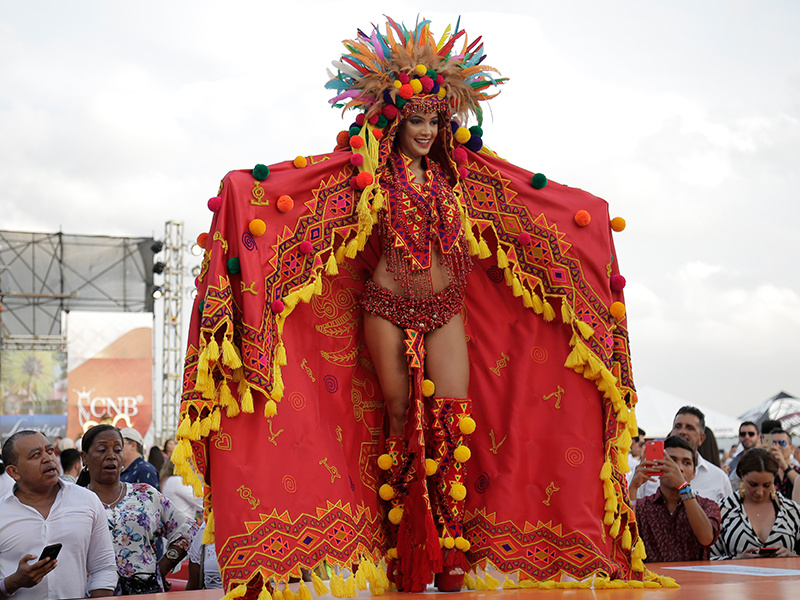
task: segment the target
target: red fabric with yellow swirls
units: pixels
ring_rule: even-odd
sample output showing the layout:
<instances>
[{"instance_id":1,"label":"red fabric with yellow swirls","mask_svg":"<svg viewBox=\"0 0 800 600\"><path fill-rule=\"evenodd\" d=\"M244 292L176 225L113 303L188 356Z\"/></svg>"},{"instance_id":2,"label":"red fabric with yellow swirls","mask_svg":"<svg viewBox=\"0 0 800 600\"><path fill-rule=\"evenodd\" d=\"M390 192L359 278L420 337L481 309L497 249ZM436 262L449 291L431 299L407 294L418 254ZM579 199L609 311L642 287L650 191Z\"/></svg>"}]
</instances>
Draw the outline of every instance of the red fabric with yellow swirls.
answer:
<instances>
[{"instance_id":1,"label":"red fabric with yellow swirls","mask_svg":"<svg viewBox=\"0 0 800 600\"><path fill-rule=\"evenodd\" d=\"M206 507L213 510L217 553L226 587L267 577L286 578L323 561L348 566L364 554L378 559L386 550L376 457L382 450L383 402L372 364L361 339L360 291L379 255L375 235L357 256L341 260L336 276L325 273L331 257L356 233L358 193L351 186L350 152L309 157L305 169L287 162L272 166L269 178L259 183L250 171L233 171L222 181L220 210L213 217L190 330L182 412L189 422L210 418L226 385L240 412L231 418L222 407L219 427L192 437L192 460L205 479ZM626 329L607 313L611 302L623 300L620 292L611 292L610 277L618 272L606 202L585 192L551 182L542 190L532 188L530 173L484 152L469 155L469 174L460 187L475 237L484 241L492 257L477 259L468 280L464 313L471 366L470 394L477 428L471 439L472 458L467 463L464 535L471 544L469 563L538 580L583 579L599 572L625 579L642 579L631 567L631 543L638 539L630 508L620 495L624 479L617 467L616 445L625 427L595 374L564 366L576 343L595 356L594 367L613 373L624 413L634 401ZM215 391L204 396L197 388L212 337L221 349L227 339L239 352L243 366L237 371L221 356L209 364ZM613 463L609 485L619 497L612 510L618 522L613 536L603 520L608 504L600 474L605 461ZM277 416L263 416L271 393L283 386ZM306 294L283 320L278 312L304 289ZM256 238L248 231L254 218L266 223L266 232ZM294 206L287 213L277 210L277 199L290 194ZM588 211L592 222L581 228L573 219L578 210ZM244 388L252 393L254 413L245 412ZM510 266L500 268L495 253L499 245ZM522 289L537 296L534 307L527 307ZM577 320L594 330L582 337ZM545 299L556 315L548 322L548 307L541 311ZM275 360L285 352L286 365L275 367Z\"/></svg>"}]
</instances>

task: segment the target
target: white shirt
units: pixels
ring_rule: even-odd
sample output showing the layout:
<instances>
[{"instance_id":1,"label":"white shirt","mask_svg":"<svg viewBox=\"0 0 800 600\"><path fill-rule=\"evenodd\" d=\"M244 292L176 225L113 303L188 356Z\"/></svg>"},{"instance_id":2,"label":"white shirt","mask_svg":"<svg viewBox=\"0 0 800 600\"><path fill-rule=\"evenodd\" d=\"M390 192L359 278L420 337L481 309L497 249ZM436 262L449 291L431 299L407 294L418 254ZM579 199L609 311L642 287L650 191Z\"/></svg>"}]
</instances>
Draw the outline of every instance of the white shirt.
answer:
<instances>
[{"instance_id":1,"label":"white shirt","mask_svg":"<svg viewBox=\"0 0 800 600\"><path fill-rule=\"evenodd\" d=\"M0 477L0 498L6 495L9 491L13 489L15 482L6 471Z\"/></svg>"},{"instance_id":2,"label":"white shirt","mask_svg":"<svg viewBox=\"0 0 800 600\"><path fill-rule=\"evenodd\" d=\"M163 495L167 497L173 506L177 509L188 519L197 520L199 512L202 516L203 508L203 498L194 498L193 487L184 484L180 476L175 475L167 478L164 483L161 491Z\"/></svg>"},{"instance_id":3,"label":"white shirt","mask_svg":"<svg viewBox=\"0 0 800 600\"><path fill-rule=\"evenodd\" d=\"M118 577L114 551L105 512L99 498L91 491L59 480L60 487L46 520L36 509L20 502L12 490L0 498L0 577L10 576L17 571L20 559L27 554L39 556L44 547L56 543L63 543L56 568L44 577L39 584L31 588L20 588L14 596L15 600L47 600L85 597L89 591L96 589L115 589Z\"/></svg>"},{"instance_id":4,"label":"white shirt","mask_svg":"<svg viewBox=\"0 0 800 600\"><path fill-rule=\"evenodd\" d=\"M693 480L690 482L693 493L712 500L718 503L732 493L731 483L724 471L707 461L698 453L698 462ZM659 487L659 481L657 477L654 481L647 481L638 489L637 498L642 498L654 494Z\"/></svg>"},{"instance_id":5,"label":"white shirt","mask_svg":"<svg viewBox=\"0 0 800 600\"><path fill-rule=\"evenodd\" d=\"M201 564L201 552L204 551L203 567L204 589L209 589L222 588L222 582L215 550L215 544L205 544L201 543L206 526L205 522L197 532L188 551L188 555L190 562L197 564Z\"/></svg>"}]
</instances>

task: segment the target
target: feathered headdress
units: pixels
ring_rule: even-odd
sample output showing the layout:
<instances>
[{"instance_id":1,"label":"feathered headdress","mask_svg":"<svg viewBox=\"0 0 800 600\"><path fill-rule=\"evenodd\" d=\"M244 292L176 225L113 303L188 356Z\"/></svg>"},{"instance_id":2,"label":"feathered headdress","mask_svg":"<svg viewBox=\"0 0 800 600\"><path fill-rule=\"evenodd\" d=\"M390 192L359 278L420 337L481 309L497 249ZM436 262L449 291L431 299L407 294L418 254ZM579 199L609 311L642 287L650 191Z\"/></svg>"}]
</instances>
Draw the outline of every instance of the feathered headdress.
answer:
<instances>
[{"instance_id":1,"label":"feathered headdress","mask_svg":"<svg viewBox=\"0 0 800 600\"><path fill-rule=\"evenodd\" d=\"M396 118L399 111L410 101L427 99L447 106L448 112L463 124L472 112L480 126L483 120L483 112L479 103L498 95L487 93L489 89L505 82L507 78L493 77L490 73L500 74L495 68L481 65L486 57L480 37L469 44L465 31L459 28L460 18L456 23L455 32L448 26L438 43L431 32L429 20L420 21L412 31L388 17L383 35L375 25L370 36L359 30L356 39L343 41L348 53L332 63L338 70L336 74L330 73L326 88L337 90L337 95L329 101L336 107L347 109L360 108L372 124L381 128Z\"/></svg>"}]
</instances>

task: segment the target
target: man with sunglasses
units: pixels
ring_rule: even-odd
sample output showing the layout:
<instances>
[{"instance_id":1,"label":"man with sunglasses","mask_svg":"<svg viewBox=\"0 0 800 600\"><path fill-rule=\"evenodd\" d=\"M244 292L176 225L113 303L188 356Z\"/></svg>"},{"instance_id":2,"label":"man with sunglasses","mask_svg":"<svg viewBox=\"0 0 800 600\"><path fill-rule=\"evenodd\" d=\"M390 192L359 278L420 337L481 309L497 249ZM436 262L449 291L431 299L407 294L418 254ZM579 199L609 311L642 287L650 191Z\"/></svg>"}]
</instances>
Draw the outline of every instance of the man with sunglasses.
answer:
<instances>
[{"instance_id":1,"label":"man with sunglasses","mask_svg":"<svg viewBox=\"0 0 800 600\"><path fill-rule=\"evenodd\" d=\"M775 478L775 488L786 498L792 498L794 483L798 476L798 470L791 462L791 458L794 448L791 442L791 436L786 432L781 429L775 429L771 432L773 440L771 449L769 449L778 462L779 468Z\"/></svg>"},{"instance_id":2,"label":"man with sunglasses","mask_svg":"<svg viewBox=\"0 0 800 600\"><path fill-rule=\"evenodd\" d=\"M729 464L729 477L733 490L737 490L741 481L736 473L736 468L738 464L739 460L746 451L759 445L761 441L761 436L755 423L751 421L745 421L739 425L739 444L738 451Z\"/></svg>"}]
</instances>

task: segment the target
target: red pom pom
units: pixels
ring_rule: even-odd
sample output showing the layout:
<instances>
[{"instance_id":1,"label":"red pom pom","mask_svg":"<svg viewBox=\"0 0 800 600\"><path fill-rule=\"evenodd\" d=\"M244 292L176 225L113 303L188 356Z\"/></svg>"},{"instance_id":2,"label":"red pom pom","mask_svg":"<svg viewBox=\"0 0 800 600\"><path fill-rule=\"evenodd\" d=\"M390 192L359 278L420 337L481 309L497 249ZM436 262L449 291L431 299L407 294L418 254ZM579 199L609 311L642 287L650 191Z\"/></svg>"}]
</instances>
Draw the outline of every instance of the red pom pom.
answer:
<instances>
[{"instance_id":1,"label":"red pom pom","mask_svg":"<svg viewBox=\"0 0 800 600\"><path fill-rule=\"evenodd\" d=\"M356 177L356 185L362 189L373 183L373 175L367 171L359 173Z\"/></svg>"},{"instance_id":2,"label":"red pom pom","mask_svg":"<svg viewBox=\"0 0 800 600\"><path fill-rule=\"evenodd\" d=\"M458 146L453 152L453 157L455 162L459 165L464 165L468 158L466 150Z\"/></svg>"},{"instance_id":3,"label":"red pom pom","mask_svg":"<svg viewBox=\"0 0 800 600\"><path fill-rule=\"evenodd\" d=\"M270 308L273 313L278 314L282 313L285 307L284 302L279 299L274 301L270 304Z\"/></svg>"},{"instance_id":4,"label":"red pom pom","mask_svg":"<svg viewBox=\"0 0 800 600\"><path fill-rule=\"evenodd\" d=\"M213 212L218 212L221 207L222 201L220 197L213 197L208 200L207 207Z\"/></svg>"},{"instance_id":5,"label":"red pom pom","mask_svg":"<svg viewBox=\"0 0 800 600\"><path fill-rule=\"evenodd\" d=\"M444 83L444 79L442 75L440 73L436 78L436 83L440 84L440 85Z\"/></svg>"},{"instance_id":6,"label":"red pom pom","mask_svg":"<svg viewBox=\"0 0 800 600\"><path fill-rule=\"evenodd\" d=\"M209 235L207 232L203 232L197 236L196 241L197 245L205 249L206 247Z\"/></svg>"},{"instance_id":7,"label":"red pom pom","mask_svg":"<svg viewBox=\"0 0 800 600\"><path fill-rule=\"evenodd\" d=\"M414 91L410 84L405 83L399 88L398 95L404 99L408 100L412 98L414 94Z\"/></svg>"},{"instance_id":8,"label":"red pom pom","mask_svg":"<svg viewBox=\"0 0 800 600\"><path fill-rule=\"evenodd\" d=\"M574 216L574 219L577 225L581 227L585 227L589 224L591 220L591 216L589 212L585 210L578 210Z\"/></svg>"},{"instance_id":9,"label":"red pom pom","mask_svg":"<svg viewBox=\"0 0 800 600\"><path fill-rule=\"evenodd\" d=\"M350 158L350 162L352 165L357 167L362 165L364 161L364 159L363 155L359 154L353 154Z\"/></svg>"},{"instance_id":10,"label":"red pom pom","mask_svg":"<svg viewBox=\"0 0 800 600\"><path fill-rule=\"evenodd\" d=\"M610 287L612 291L622 291L626 285L626 281L625 277L619 274L613 274L610 279Z\"/></svg>"},{"instance_id":11,"label":"red pom pom","mask_svg":"<svg viewBox=\"0 0 800 600\"><path fill-rule=\"evenodd\" d=\"M518 235L518 240L521 245L526 245L530 244L531 240L531 235L527 232L523 232Z\"/></svg>"},{"instance_id":12,"label":"red pom pom","mask_svg":"<svg viewBox=\"0 0 800 600\"><path fill-rule=\"evenodd\" d=\"M423 93L429 93L433 87L434 82L430 77L425 76L420 78L420 82L422 86Z\"/></svg>"},{"instance_id":13,"label":"red pom pom","mask_svg":"<svg viewBox=\"0 0 800 600\"><path fill-rule=\"evenodd\" d=\"M359 189L356 180L356 176L354 176L350 178L349 181L351 188L355 189Z\"/></svg>"},{"instance_id":14,"label":"red pom pom","mask_svg":"<svg viewBox=\"0 0 800 600\"><path fill-rule=\"evenodd\" d=\"M376 124L378 120L380 115L378 114L373 114L368 120L369 124L374 125Z\"/></svg>"},{"instance_id":15,"label":"red pom pom","mask_svg":"<svg viewBox=\"0 0 800 600\"><path fill-rule=\"evenodd\" d=\"M458 171L459 175L462 179L466 178L468 174L468 171L466 167L460 166L462 167L458 167Z\"/></svg>"},{"instance_id":16,"label":"red pom pom","mask_svg":"<svg viewBox=\"0 0 800 600\"><path fill-rule=\"evenodd\" d=\"M309 240L305 240L299 244L299 250L302 254L306 255L310 254L313 250L313 245Z\"/></svg>"},{"instance_id":17,"label":"red pom pom","mask_svg":"<svg viewBox=\"0 0 800 600\"><path fill-rule=\"evenodd\" d=\"M391 105L385 105L382 110L382 114L389 120L394 120L398 114L398 110L395 106Z\"/></svg>"},{"instance_id":18,"label":"red pom pom","mask_svg":"<svg viewBox=\"0 0 800 600\"><path fill-rule=\"evenodd\" d=\"M337 147L346 147L348 144L350 136L348 131L340 131L337 135L336 141L337 143Z\"/></svg>"},{"instance_id":19,"label":"red pom pom","mask_svg":"<svg viewBox=\"0 0 800 600\"><path fill-rule=\"evenodd\" d=\"M409 83L410 79L409 75L405 72L401 72L398 76L398 78L402 84L406 84Z\"/></svg>"},{"instance_id":20,"label":"red pom pom","mask_svg":"<svg viewBox=\"0 0 800 600\"><path fill-rule=\"evenodd\" d=\"M351 136L349 142L351 147L354 148L358 149L362 147L364 143L364 139L360 136L358 135L354 135L356 136Z\"/></svg>"},{"instance_id":21,"label":"red pom pom","mask_svg":"<svg viewBox=\"0 0 800 600\"><path fill-rule=\"evenodd\" d=\"M363 126L365 119L365 115L364 113L360 113L356 116L355 121L358 126Z\"/></svg>"},{"instance_id":22,"label":"red pom pom","mask_svg":"<svg viewBox=\"0 0 800 600\"><path fill-rule=\"evenodd\" d=\"M376 140L381 140L383 136L383 131L379 129L374 129L372 133Z\"/></svg>"}]
</instances>

